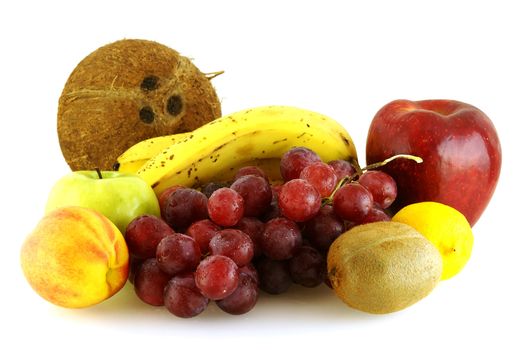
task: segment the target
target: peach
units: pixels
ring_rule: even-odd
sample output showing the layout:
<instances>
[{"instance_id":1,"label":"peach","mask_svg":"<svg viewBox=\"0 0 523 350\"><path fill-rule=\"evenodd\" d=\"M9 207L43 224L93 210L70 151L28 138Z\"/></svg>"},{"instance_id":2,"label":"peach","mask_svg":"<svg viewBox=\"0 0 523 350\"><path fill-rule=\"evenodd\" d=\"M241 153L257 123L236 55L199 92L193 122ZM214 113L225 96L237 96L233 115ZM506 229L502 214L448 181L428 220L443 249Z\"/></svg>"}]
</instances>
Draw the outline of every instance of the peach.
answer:
<instances>
[{"instance_id":1,"label":"peach","mask_svg":"<svg viewBox=\"0 0 523 350\"><path fill-rule=\"evenodd\" d=\"M103 301L110 297L120 290L126 282L129 270L129 255L126 243L122 234L110 220L95 210L79 207L65 207L55 210L45 215L22 245L20 258L23 272L31 287L42 297L52 303L66 308L78 308L87 307Z\"/></svg>"}]
</instances>

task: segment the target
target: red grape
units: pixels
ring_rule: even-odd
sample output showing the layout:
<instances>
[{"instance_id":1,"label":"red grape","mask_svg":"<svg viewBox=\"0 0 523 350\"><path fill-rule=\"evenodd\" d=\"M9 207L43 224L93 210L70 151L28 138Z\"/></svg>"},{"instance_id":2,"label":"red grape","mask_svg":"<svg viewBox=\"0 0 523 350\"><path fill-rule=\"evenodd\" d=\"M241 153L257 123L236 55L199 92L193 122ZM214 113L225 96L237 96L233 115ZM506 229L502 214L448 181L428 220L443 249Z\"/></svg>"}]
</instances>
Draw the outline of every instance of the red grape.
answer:
<instances>
[{"instance_id":1,"label":"red grape","mask_svg":"<svg viewBox=\"0 0 523 350\"><path fill-rule=\"evenodd\" d=\"M155 306L161 306L164 304L163 295L164 288L168 282L171 276L160 269L156 260L157 259L152 258L144 261L137 270L134 279L134 289L137 296L145 303Z\"/></svg>"},{"instance_id":2,"label":"red grape","mask_svg":"<svg viewBox=\"0 0 523 350\"><path fill-rule=\"evenodd\" d=\"M165 237L174 234L173 229L165 222L156 216L145 214L133 219L127 226L125 234L125 239L130 253L135 257L142 259L152 258L156 256L156 248L160 241Z\"/></svg>"},{"instance_id":3,"label":"red grape","mask_svg":"<svg viewBox=\"0 0 523 350\"><path fill-rule=\"evenodd\" d=\"M263 222L269 221L271 219L282 216L281 211L279 207L278 201L278 197L281 190L282 184L277 184L279 185L275 185L271 186L272 197L270 205L268 209L261 218Z\"/></svg>"},{"instance_id":4,"label":"red grape","mask_svg":"<svg viewBox=\"0 0 523 350\"><path fill-rule=\"evenodd\" d=\"M172 275L177 274L181 272L194 270L200 262L201 254L198 243L191 237L183 234L176 233L166 237L157 245L156 258L158 262L158 266L165 272Z\"/></svg>"},{"instance_id":5,"label":"red grape","mask_svg":"<svg viewBox=\"0 0 523 350\"><path fill-rule=\"evenodd\" d=\"M243 197L244 203L244 216L252 216L256 217L262 215L270 206L272 198L272 193L270 185L266 180L261 177L254 175L245 175L234 181L230 187L232 189L239 193Z\"/></svg>"},{"instance_id":6,"label":"red grape","mask_svg":"<svg viewBox=\"0 0 523 350\"><path fill-rule=\"evenodd\" d=\"M164 291L164 303L169 312L179 317L186 318L193 317L203 312L206 308L209 302L209 299L203 295L197 287L195 283L194 272L183 273L172 278L167 284Z\"/></svg>"},{"instance_id":7,"label":"red grape","mask_svg":"<svg viewBox=\"0 0 523 350\"><path fill-rule=\"evenodd\" d=\"M262 250L265 255L275 260L282 260L290 258L302 244L302 238L300 230L296 223L286 218L276 218L268 221L266 224L260 240Z\"/></svg>"},{"instance_id":8,"label":"red grape","mask_svg":"<svg viewBox=\"0 0 523 350\"><path fill-rule=\"evenodd\" d=\"M226 187L229 187L230 183L226 182L208 182L202 189L202 193L208 198L218 189Z\"/></svg>"},{"instance_id":9,"label":"red grape","mask_svg":"<svg viewBox=\"0 0 523 350\"><path fill-rule=\"evenodd\" d=\"M326 263L324 258L317 250L310 246L301 246L294 256L289 261L289 270L292 280L296 283L306 287L314 287L323 283L326 277Z\"/></svg>"},{"instance_id":10,"label":"red grape","mask_svg":"<svg viewBox=\"0 0 523 350\"><path fill-rule=\"evenodd\" d=\"M273 199L278 197L280 191L283 185L284 184L273 184L271 187L271 188Z\"/></svg>"},{"instance_id":11,"label":"red grape","mask_svg":"<svg viewBox=\"0 0 523 350\"><path fill-rule=\"evenodd\" d=\"M259 278L258 273L256 269L252 263L250 263L239 268L239 273L241 274L245 274L252 278L253 280L256 284L257 286L259 283Z\"/></svg>"},{"instance_id":12,"label":"red grape","mask_svg":"<svg viewBox=\"0 0 523 350\"><path fill-rule=\"evenodd\" d=\"M308 165L317 162L321 162L321 158L313 151L305 147L293 147L282 155L280 162L280 170L283 180L287 182L293 179L299 178L301 171Z\"/></svg>"},{"instance_id":13,"label":"red grape","mask_svg":"<svg viewBox=\"0 0 523 350\"><path fill-rule=\"evenodd\" d=\"M258 288L256 282L248 275L240 272L239 277L239 282L238 286L232 294L216 302L219 308L230 314L237 315L244 314L251 310L255 305L258 299Z\"/></svg>"},{"instance_id":14,"label":"red grape","mask_svg":"<svg viewBox=\"0 0 523 350\"><path fill-rule=\"evenodd\" d=\"M213 192L209 198L207 204L209 217L210 217L212 221L221 226L233 226L240 220L244 213L244 204L243 197L236 191L230 188L220 188Z\"/></svg>"},{"instance_id":15,"label":"red grape","mask_svg":"<svg viewBox=\"0 0 523 350\"><path fill-rule=\"evenodd\" d=\"M329 197L335 188L338 182L336 174L332 167L322 162L316 162L305 167L300 174L300 178L305 180L313 186L319 192L320 196L325 197Z\"/></svg>"},{"instance_id":16,"label":"red grape","mask_svg":"<svg viewBox=\"0 0 523 350\"><path fill-rule=\"evenodd\" d=\"M320 210L317 215L310 220L306 222L303 228L303 234L315 248L323 252L327 251L334 240L345 231L344 221L336 215L331 205L325 205Z\"/></svg>"},{"instance_id":17,"label":"red grape","mask_svg":"<svg viewBox=\"0 0 523 350\"><path fill-rule=\"evenodd\" d=\"M201 261L196 270L195 275L195 282L202 294L212 300L219 300L224 298L233 293L236 288L237 288L239 280L239 274L238 267L233 260L225 256L217 255L211 255Z\"/></svg>"},{"instance_id":18,"label":"red grape","mask_svg":"<svg viewBox=\"0 0 523 350\"><path fill-rule=\"evenodd\" d=\"M257 261L256 266L259 275L260 283L259 285L262 290L270 294L281 294L288 290L292 284L292 280L288 268L288 260L273 260L264 256L261 260Z\"/></svg>"},{"instance_id":19,"label":"red grape","mask_svg":"<svg viewBox=\"0 0 523 350\"><path fill-rule=\"evenodd\" d=\"M170 195L166 200L166 204L162 211L162 216L167 223L175 230L178 232L183 232L194 222L208 217L207 204L208 199L204 194L194 189L186 188L180 188Z\"/></svg>"},{"instance_id":20,"label":"red grape","mask_svg":"<svg viewBox=\"0 0 523 350\"><path fill-rule=\"evenodd\" d=\"M219 232L221 228L209 219L205 219L194 222L190 225L186 232L186 234L190 236L198 243L201 253L205 255L209 252L209 243L212 238Z\"/></svg>"},{"instance_id":21,"label":"red grape","mask_svg":"<svg viewBox=\"0 0 523 350\"><path fill-rule=\"evenodd\" d=\"M134 279L136 275L137 270L138 270L144 261L144 259L137 258L133 256L129 256L129 268L128 281L132 284L134 284Z\"/></svg>"},{"instance_id":22,"label":"red grape","mask_svg":"<svg viewBox=\"0 0 523 350\"><path fill-rule=\"evenodd\" d=\"M329 164L333 169L336 174L337 178L337 182L340 182L343 178L353 176L356 172L356 170L353 165L349 162L345 160L339 159L340 160L335 160L328 162L328 166Z\"/></svg>"},{"instance_id":23,"label":"red grape","mask_svg":"<svg viewBox=\"0 0 523 350\"><path fill-rule=\"evenodd\" d=\"M357 183L347 183L337 190L333 197L333 207L336 214L343 219L355 222L361 222L371 209L373 204L372 194L363 186Z\"/></svg>"},{"instance_id":24,"label":"red grape","mask_svg":"<svg viewBox=\"0 0 523 350\"><path fill-rule=\"evenodd\" d=\"M244 217L232 228L238 229L243 232L247 234L251 239L254 245L254 257L261 255L260 238L264 228L264 223L257 218L253 217Z\"/></svg>"},{"instance_id":25,"label":"red grape","mask_svg":"<svg viewBox=\"0 0 523 350\"><path fill-rule=\"evenodd\" d=\"M388 208L392 204L396 198L397 194L397 188L396 183L392 177L384 172L380 171L373 170L364 172L359 178L358 182L369 190L372 194L374 202L384 209Z\"/></svg>"},{"instance_id":26,"label":"red grape","mask_svg":"<svg viewBox=\"0 0 523 350\"><path fill-rule=\"evenodd\" d=\"M268 177L267 176L263 170L259 167L255 166L246 166L241 168L240 168L235 175L234 180L246 175L254 175L259 176L263 178L267 181L269 181Z\"/></svg>"},{"instance_id":27,"label":"red grape","mask_svg":"<svg viewBox=\"0 0 523 350\"><path fill-rule=\"evenodd\" d=\"M164 208L166 204L167 198L178 189L181 188L183 188L183 186L179 185L176 185L172 186L163 191L158 198L158 200L160 208Z\"/></svg>"},{"instance_id":28,"label":"red grape","mask_svg":"<svg viewBox=\"0 0 523 350\"><path fill-rule=\"evenodd\" d=\"M369 212L363 219L360 223L361 224L374 222L383 221L390 221L391 219L389 215L381 208L376 205L371 208Z\"/></svg>"},{"instance_id":29,"label":"red grape","mask_svg":"<svg viewBox=\"0 0 523 350\"><path fill-rule=\"evenodd\" d=\"M282 187L279 194L278 201L281 212L285 217L297 222L302 222L310 219L316 215L321 206L321 197L317 190L309 183L302 179L294 179L285 183Z\"/></svg>"},{"instance_id":30,"label":"red grape","mask_svg":"<svg viewBox=\"0 0 523 350\"><path fill-rule=\"evenodd\" d=\"M249 263L253 257L254 253L254 244L250 237L245 233L236 229L224 229L216 234L211 240L209 244L210 251L212 255L222 255L230 258L240 267Z\"/></svg>"}]
</instances>

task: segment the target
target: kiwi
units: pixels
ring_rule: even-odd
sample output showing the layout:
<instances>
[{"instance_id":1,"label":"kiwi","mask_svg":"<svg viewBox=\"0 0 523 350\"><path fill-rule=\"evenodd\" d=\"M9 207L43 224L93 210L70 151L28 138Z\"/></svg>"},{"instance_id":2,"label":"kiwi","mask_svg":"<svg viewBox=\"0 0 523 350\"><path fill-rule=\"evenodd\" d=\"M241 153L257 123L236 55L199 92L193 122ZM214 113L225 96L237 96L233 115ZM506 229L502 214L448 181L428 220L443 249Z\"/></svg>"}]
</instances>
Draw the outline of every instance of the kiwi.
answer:
<instances>
[{"instance_id":1,"label":"kiwi","mask_svg":"<svg viewBox=\"0 0 523 350\"><path fill-rule=\"evenodd\" d=\"M417 302L429 294L440 280L442 269L442 261L441 256L437 248L421 234L408 225L394 222L376 222L355 227L341 235L334 241L328 252L327 261L328 277L337 296L350 307L370 313L379 314L389 313L401 310Z\"/></svg>"},{"instance_id":2,"label":"kiwi","mask_svg":"<svg viewBox=\"0 0 523 350\"><path fill-rule=\"evenodd\" d=\"M118 156L135 143L152 137L190 131L221 116L220 102L208 76L204 74L187 58L170 48L153 41L133 39L124 39L99 48L83 59L76 67L68 78L59 101L57 126L60 145L64 157L72 170L91 169L98 168L107 170L111 169Z\"/></svg>"}]
</instances>

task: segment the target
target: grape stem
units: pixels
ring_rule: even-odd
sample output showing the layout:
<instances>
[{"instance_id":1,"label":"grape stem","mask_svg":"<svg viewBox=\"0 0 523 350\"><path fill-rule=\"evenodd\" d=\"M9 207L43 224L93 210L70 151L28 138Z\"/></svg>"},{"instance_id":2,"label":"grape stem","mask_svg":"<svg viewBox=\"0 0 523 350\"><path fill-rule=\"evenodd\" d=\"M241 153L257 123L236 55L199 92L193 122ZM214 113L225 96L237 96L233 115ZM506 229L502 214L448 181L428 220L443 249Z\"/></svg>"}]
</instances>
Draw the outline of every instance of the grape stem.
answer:
<instances>
[{"instance_id":1,"label":"grape stem","mask_svg":"<svg viewBox=\"0 0 523 350\"><path fill-rule=\"evenodd\" d=\"M356 173L350 176L346 176L340 180L333 191L329 197L322 199L322 206L329 204L332 204L333 198L338 189L348 182L351 182L363 174L363 172L381 167L396 159L405 159L412 160L419 164L423 162L422 158L417 156L405 154L397 154L386 159L380 162L374 163L366 166L360 169L359 166L356 170Z\"/></svg>"},{"instance_id":2,"label":"grape stem","mask_svg":"<svg viewBox=\"0 0 523 350\"><path fill-rule=\"evenodd\" d=\"M398 154L385 159L384 161L371 164L363 168L362 171L365 171L374 169L383 166L392 161L399 158L412 160L419 164L423 162L422 158L417 156L405 154Z\"/></svg>"}]
</instances>

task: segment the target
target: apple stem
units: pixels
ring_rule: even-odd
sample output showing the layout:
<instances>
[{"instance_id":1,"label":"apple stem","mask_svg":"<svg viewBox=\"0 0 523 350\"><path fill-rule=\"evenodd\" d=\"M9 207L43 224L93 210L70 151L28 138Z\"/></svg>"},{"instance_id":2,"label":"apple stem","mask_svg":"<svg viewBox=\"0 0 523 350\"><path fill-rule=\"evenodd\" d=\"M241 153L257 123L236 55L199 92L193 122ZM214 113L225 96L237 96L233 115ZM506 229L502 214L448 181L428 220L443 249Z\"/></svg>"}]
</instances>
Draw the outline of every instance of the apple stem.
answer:
<instances>
[{"instance_id":1,"label":"apple stem","mask_svg":"<svg viewBox=\"0 0 523 350\"><path fill-rule=\"evenodd\" d=\"M103 179L102 174L99 168L97 166L95 169L96 173L97 172L99 179Z\"/></svg>"},{"instance_id":2,"label":"apple stem","mask_svg":"<svg viewBox=\"0 0 523 350\"><path fill-rule=\"evenodd\" d=\"M369 165L362 168L358 166L356 168L356 173L352 175L343 177L338 183L333 191L330 196L322 199L322 206L328 204L332 204L334 196L338 189L342 187L345 183L351 182L360 176L366 171L378 168L385 165L394 160L399 158L412 160L419 164L423 162L422 158L417 156L405 154L397 154L386 159L380 162L374 163Z\"/></svg>"}]
</instances>

